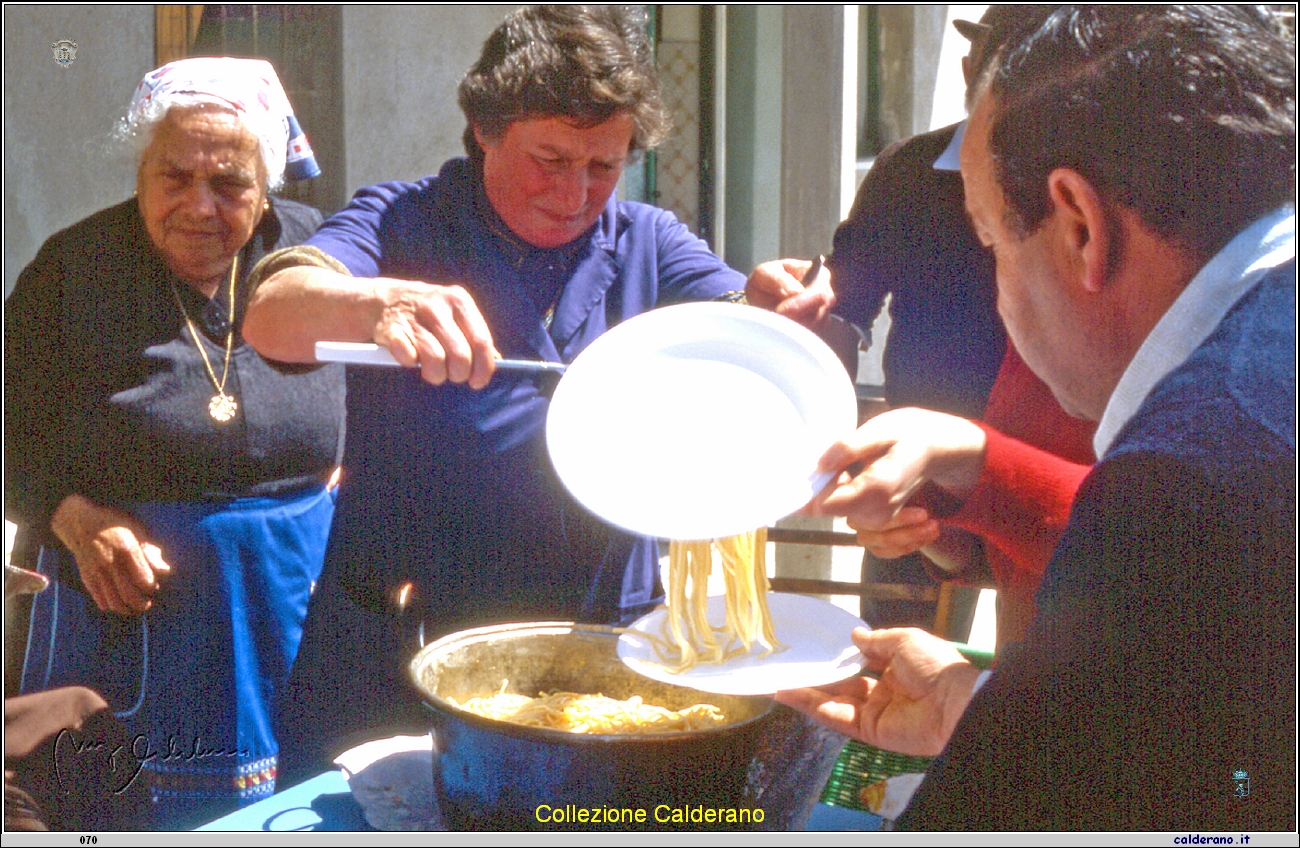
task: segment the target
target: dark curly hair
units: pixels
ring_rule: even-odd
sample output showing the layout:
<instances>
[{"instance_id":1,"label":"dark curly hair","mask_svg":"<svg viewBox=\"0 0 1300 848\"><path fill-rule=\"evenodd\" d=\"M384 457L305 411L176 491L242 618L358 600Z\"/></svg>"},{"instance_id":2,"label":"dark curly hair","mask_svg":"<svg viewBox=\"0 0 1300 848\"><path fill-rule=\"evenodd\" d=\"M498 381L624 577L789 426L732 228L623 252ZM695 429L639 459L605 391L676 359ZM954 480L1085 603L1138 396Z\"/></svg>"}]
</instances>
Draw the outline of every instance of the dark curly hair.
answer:
<instances>
[{"instance_id":1,"label":"dark curly hair","mask_svg":"<svg viewBox=\"0 0 1300 848\"><path fill-rule=\"evenodd\" d=\"M509 15L485 41L480 58L459 83L459 103L469 123L463 136L466 149L473 160L481 161L482 151L474 135L475 127L488 139L499 139L509 124L520 119L556 116L568 118L581 126L596 126L623 112L631 115L634 125L631 150L650 149L662 141L672 125L662 102L646 28L646 15L634 6L541 5L523 8Z\"/></svg>"},{"instance_id":2,"label":"dark curly hair","mask_svg":"<svg viewBox=\"0 0 1300 848\"><path fill-rule=\"evenodd\" d=\"M1031 32L1007 44L985 80L995 105L989 147L1008 207L1009 225L1025 236L1035 231L1050 211L1046 177L1057 167L1071 168L1085 177L1105 198L1136 212L1152 231L1207 260L1241 230L1266 212L1295 200L1296 110L1296 56L1293 42L1272 12L1251 6L1067 6L1056 9Z\"/></svg>"}]
</instances>

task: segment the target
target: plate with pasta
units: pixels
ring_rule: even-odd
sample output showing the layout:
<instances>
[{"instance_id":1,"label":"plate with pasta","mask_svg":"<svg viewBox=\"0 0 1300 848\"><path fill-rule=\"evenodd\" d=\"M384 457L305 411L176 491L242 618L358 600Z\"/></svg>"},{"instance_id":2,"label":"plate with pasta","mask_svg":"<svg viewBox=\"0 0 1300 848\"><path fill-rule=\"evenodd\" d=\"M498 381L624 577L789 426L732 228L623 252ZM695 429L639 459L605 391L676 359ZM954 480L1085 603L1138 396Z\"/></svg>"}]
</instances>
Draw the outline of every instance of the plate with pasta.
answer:
<instances>
[{"instance_id":1,"label":"plate with pasta","mask_svg":"<svg viewBox=\"0 0 1300 848\"><path fill-rule=\"evenodd\" d=\"M866 661L850 639L854 628L867 626L861 619L827 601L805 595L769 593L766 600L777 645L771 648L757 640L746 650L736 640L725 653L725 658L718 662L701 662L679 671L679 658L671 652L669 608L660 608L636 621L619 639L618 654L627 666L651 679L713 693L732 695L769 695L780 690L827 685L860 673ZM727 598L717 594L707 599L707 621L718 632L725 630L727 619Z\"/></svg>"},{"instance_id":2,"label":"plate with pasta","mask_svg":"<svg viewBox=\"0 0 1300 848\"><path fill-rule=\"evenodd\" d=\"M745 305L711 302L666 306L631 318L598 338L570 364L550 403L546 427L547 448L558 476L576 499L599 517L632 533L669 539L707 539L729 536L770 524L805 505L831 478L817 470L818 459L833 442L851 434L858 424L855 388L837 357L817 335L783 316Z\"/></svg>"}]
</instances>

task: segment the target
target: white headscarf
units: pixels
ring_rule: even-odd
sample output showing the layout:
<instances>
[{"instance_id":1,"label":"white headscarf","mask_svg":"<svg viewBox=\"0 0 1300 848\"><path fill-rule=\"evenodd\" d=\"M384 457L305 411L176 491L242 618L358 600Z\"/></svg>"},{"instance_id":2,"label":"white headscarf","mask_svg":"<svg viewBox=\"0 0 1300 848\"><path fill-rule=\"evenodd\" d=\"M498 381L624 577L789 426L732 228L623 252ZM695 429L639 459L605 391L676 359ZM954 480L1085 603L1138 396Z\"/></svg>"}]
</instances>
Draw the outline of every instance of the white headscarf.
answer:
<instances>
[{"instance_id":1,"label":"white headscarf","mask_svg":"<svg viewBox=\"0 0 1300 848\"><path fill-rule=\"evenodd\" d=\"M267 168L269 188L276 188L284 177L295 180L318 176L320 172L310 146L297 121L284 90L272 65L264 60L227 58L192 58L169 63L148 73L137 87L125 119L134 128L161 119L171 107L214 103L233 109L237 116L258 139L262 157Z\"/></svg>"}]
</instances>

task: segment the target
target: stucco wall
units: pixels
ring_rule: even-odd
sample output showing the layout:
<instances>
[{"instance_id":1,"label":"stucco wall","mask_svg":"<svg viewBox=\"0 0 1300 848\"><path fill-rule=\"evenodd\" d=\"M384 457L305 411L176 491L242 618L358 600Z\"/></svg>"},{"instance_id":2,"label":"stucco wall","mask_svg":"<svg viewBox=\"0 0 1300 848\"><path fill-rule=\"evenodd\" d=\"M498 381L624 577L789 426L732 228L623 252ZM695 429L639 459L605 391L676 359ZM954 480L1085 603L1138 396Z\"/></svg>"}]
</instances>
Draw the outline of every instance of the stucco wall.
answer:
<instances>
[{"instance_id":1,"label":"stucco wall","mask_svg":"<svg viewBox=\"0 0 1300 848\"><path fill-rule=\"evenodd\" d=\"M153 6L4 6L4 280L6 297L20 272L50 235L98 210L128 198L135 178L129 157L115 157L109 150L108 136L143 74L154 65ZM65 69L54 60L50 44L65 37L78 44L74 62Z\"/></svg>"},{"instance_id":2,"label":"stucco wall","mask_svg":"<svg viewBox=\"0 0 1300 848\"><path fill-rule=\"evenodd\" d=\"M20 272L49 235L91 213L125 199L133 188L134 172L129 157L111 155L109 135L140 78L154 65L154 10L152 6L5 6L4 280L6 296ZM461 154L464 122L456 102L456 84L478 54L485 37L515 5L393 7L348 6L343 10L344 114L347 192L381 180L414 179L436 171L445 159ZM67 37L79 45L74 63L65 70L54 61L50 44Z\"/></svg>"},{"instance_id":3,"label":"stucco wall","mask_svg":"<svg viewBox=\"0 0 1300 848\"><path fill-rule=\"evenodd\" d=\"M461 138L465 123L456 101L456 85L477 56L486 37L515 5L441 5L437 6L346 6L343 15L344 109L347 185L349 191L383 180L418 178L436 171L447 158L463 154Z\"/></svg>"}]
</instances>

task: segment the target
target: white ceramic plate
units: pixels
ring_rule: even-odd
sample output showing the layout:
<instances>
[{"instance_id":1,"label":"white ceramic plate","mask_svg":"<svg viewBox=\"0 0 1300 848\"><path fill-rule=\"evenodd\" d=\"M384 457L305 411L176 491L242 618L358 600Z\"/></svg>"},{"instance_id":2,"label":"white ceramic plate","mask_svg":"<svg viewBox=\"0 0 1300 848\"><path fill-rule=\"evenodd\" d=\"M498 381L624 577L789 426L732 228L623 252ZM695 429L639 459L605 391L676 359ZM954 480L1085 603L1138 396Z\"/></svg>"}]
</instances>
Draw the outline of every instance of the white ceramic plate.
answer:
<instances>
[{"instance_id":1,"label":"white ceramic plate","mask_svg":"<svg viewBox=\"0 0 1300 848\"><path fill-rule=\"evenodd\" d=\"M720 664L699 665L679 675L666 668L650 640L638 634L649 633L662 638L667 611L662 608L641 618L619 639L618 652L623 662L638 673L656 680L718 694L743 695L767 695L779 690L827 685L858 674L864 666L864 658L850 639L853 628L867 626L863 621L827 601L803 595L770 593L768 599L777 639L787 646L785 650L762 657L763 648L757 644L749 653ZM721 626L725 621L725 599L720 595L709 599L708 618L711 624Z\"/></svg>"},{"instance_id":2,"label":"white ceramic plate","mask_svg":"<svg viewBox=\"0 0 1300 848\"><path fill-rule=\"evenodd\" d=\"M547 447L560 478L578 500L600 517L631 532L664 538L688 540L726 537L766 526L800 508L828 482L829 475L816 473L817 458L836 440L851 434L858 420L854 388L838 358L817 336L789 319L756 308L724 303L693 303L657 309L624 322L600 337L576 358L555 391L547 421Z\"/></svg>"}]
</instances>

